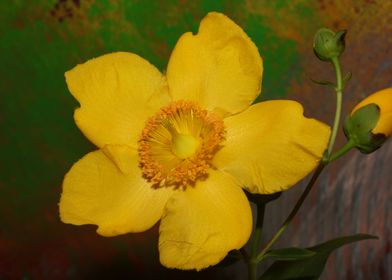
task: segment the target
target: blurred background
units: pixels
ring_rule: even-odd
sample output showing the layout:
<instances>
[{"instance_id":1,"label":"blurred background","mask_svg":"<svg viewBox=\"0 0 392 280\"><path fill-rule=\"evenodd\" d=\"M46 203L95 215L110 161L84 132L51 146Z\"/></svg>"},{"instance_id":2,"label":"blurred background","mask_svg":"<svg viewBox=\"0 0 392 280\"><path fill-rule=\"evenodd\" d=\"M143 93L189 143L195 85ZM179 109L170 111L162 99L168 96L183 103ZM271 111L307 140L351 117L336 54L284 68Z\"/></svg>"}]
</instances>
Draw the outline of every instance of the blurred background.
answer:
<instances>
[{"instance_id":1,"label":"blurred background","mask_svg":"<svg viewBox=\"0 0 392 280\"><path fill-rule=\"evenodd\" d=\"M305 114L330 123L334 112L334 95L330 89L313 84L309 78L322 80L335 78L331 66L316 60L312 50L312 37L317 29L324 26L334 29L348 29L347 47L342 59L344 72L353 71L353 76L345 91L344 113L349 112L360 99L375 91L392 85L392 1L372 0L281 0L277 1L249 0L226 1L198 0L145 1L137 0L38 0L34 1L4 0L0 2L0 201L0 279L158 279L242 279L246 272L243 263L207 269L199 273L164 269L159 263L157 247L157 226L145 233L106 238L96 235L94 226L73 226L60 223L57 204L61 193L62 178L72 164L85 154L95 149L79 131L73 121L73 110L79 106L69 93L64 80L64 72L72 67L89 59L112 51L128 51L141 55L164 72L172 49L180 35L187 31L196 32L200 21L210 10L223 12L239 24L254 41L264 59L263 93L259 100L284 98L297 100L304 104ZM392 178L391 169L392 143L390 140L382 149L367 157L355 151L328 168L279 244L289 246L310 246L341 235L367 233L379 236L379 241L366 241L340 249L329 259L322 279L392 279L392 201ZM269 237L287 215L303 189L303 183L283 194L282 198L270 204L267 209L265 238ZM340 134L338 145L343 143L345 137Z\"/></svg>"}]
</instances>

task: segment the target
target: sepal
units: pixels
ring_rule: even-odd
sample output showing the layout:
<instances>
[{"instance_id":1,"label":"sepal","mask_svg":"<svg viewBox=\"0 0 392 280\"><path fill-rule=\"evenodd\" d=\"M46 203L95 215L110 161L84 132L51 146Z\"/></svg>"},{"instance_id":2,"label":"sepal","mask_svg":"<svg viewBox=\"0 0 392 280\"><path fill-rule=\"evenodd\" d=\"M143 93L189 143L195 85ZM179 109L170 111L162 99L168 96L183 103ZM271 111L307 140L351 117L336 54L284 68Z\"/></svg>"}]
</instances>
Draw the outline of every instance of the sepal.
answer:
<instances>
[{"instance_id":1,"label":"sepal","mask_svg":"<svg viewBox=\"0 0 392 280\"><path fill-rule=\"evenodd\" d=\"M387 138L385 135L379 133L375 135L372 131L376 126L379 120L380 116L380 108L376 104L372 103L362 107L357 110L351 115L347 116L344 123L344 132L349 141L353 142L356 148L358 148L361 152L366 154L371 153L380 148Z\"/></svg>"}]
</instances>

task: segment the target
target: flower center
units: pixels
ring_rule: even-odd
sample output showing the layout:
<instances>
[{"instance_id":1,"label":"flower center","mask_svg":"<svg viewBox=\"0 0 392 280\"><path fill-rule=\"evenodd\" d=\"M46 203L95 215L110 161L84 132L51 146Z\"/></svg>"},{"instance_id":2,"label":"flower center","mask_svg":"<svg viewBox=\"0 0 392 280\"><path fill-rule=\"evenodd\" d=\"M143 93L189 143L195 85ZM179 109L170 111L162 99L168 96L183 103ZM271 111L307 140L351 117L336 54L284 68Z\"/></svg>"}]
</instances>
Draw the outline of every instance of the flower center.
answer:
<instances>
[{"instance_id":1,"label":"flower center","mask_svg":"<svg viewBox=\"0 0 392 280\"><path fill-rule=\"evenodd\" d=\"M195 154L199 145L199 141L194 137L191 135L177 133L173 135L172 151L177 157L181 159L185 159Z\"/></svg>"},{"instance_id":2,"label":"flower center","mask_svg":"<svg viewBox=\"0 0 392 280\"><path fill-rule=\"evenodd\" d=\"M162 108L153 116L148 120L142 132L139 142L138 152L139 152L140 165L144 177L158 187L165 186L171 186L184 188L189 185L194 185L196 180L205 178L208 174L208 170L211 166L211 160L218 149L220 144L224 138L224 127L223 120L213 113L199 107L196 103L187 101L175 101Z\"/></svg>"}]
</instances>

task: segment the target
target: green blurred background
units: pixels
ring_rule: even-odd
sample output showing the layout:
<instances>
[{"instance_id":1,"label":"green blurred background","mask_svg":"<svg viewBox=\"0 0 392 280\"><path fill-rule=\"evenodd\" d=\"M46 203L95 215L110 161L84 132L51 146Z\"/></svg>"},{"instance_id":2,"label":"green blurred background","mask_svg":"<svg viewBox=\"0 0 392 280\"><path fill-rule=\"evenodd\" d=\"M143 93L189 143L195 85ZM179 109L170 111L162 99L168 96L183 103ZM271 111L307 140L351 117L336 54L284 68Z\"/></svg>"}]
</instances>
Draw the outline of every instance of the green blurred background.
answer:
<instances>
[{"instance_id":1,"label":"green blurred background","mask_svg":"<svg viewBox=\"0 0 392 280\"><path fill-rule=\"evenodd\" d=\"M372 0L313 1L297 0L239 0L235 1L199 0L142 1L138 0L89 0L37 1L6 0L0 2L0 80L1 84L0 119L0 279L132 279L138 275L143 279L183 279L239 279L245 274L243 264L208 269L201 273L172 271L162 268L158 260L156 228L145 233L106 238L96 235L94 226L77 227L63 224L59 221L57 208L63 176L74 162L88 152L95 149L83 136L74 124L72 111L79 106L69 93L64 80L64 72L72 67L89 59L112 51L129 51L140 55L164 71L172 49L180 35L187 31L196 32L200 20L211 10L225 13L240 25L257 45L264 59L263 99L285 98L296 99L304 104L306 115L316 117L327 122L331 121L334 109L334 100L329 90L310 83L309 77L316 79L334 78L330 67L314 58L312 51L312 36L318 28L325 26L335 29L348 29L347 50L343 57L343 68L354 73L346 92L345 112L368 93L392 85L392 2ZM353 152L349 161L341 160L324 175L319 185L281 243L307 246L339 235L366 232L380 236L380 241L351 246L338 252L328 263L324 279L392 279L392 256L391 247L392 179L389 171L392 146L389 142L382 150L369 158ZM270 226L267 236L280 222L301 190L300 185L283 196L282 200L273 204L266 220ZM339 143L344 141L340 134Z\"/></svg>"}]
</instances>

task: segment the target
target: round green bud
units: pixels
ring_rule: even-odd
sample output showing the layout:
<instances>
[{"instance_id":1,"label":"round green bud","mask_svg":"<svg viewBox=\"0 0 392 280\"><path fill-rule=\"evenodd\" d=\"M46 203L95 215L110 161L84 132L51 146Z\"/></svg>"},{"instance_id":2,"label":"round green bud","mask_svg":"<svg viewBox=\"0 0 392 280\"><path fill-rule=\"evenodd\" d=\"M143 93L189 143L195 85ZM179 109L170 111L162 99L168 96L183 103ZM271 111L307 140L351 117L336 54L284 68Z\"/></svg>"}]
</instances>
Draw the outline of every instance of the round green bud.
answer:
<instances>
[{"instance_id":1,"label":"round green bud","mask_svg":"<svg viewBox=\"0 0 392 280\"><path fill-rule=\"evenodd\" d=\"M343 52L345 48L345 39L346 31L344 30L336 33L329 29L325 28L321 28L316 32L313 43L313 49L315 54L320 60L325 61L329 61L340 56Z\"/></svg>"}]
</instances>

